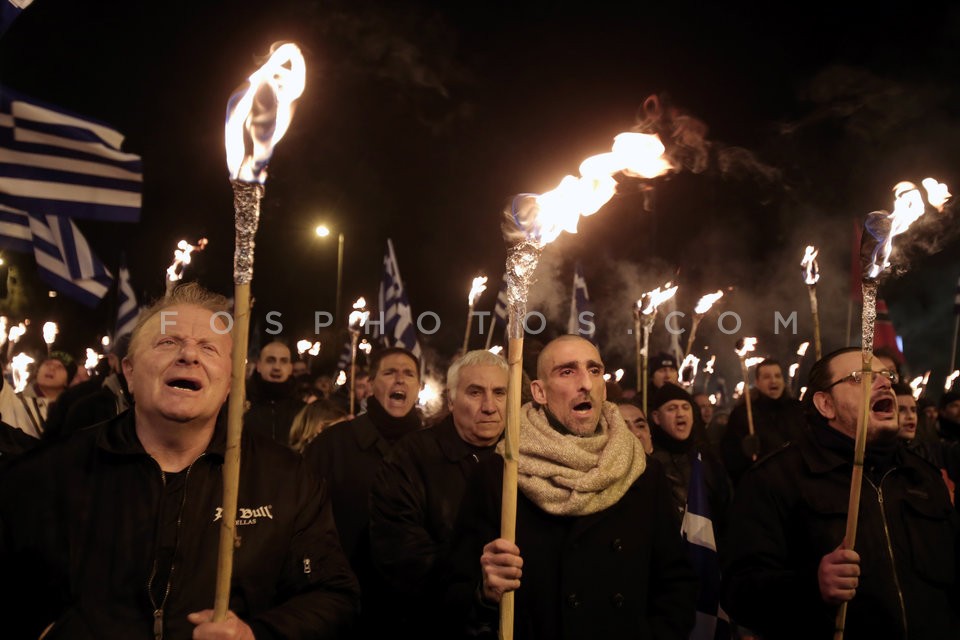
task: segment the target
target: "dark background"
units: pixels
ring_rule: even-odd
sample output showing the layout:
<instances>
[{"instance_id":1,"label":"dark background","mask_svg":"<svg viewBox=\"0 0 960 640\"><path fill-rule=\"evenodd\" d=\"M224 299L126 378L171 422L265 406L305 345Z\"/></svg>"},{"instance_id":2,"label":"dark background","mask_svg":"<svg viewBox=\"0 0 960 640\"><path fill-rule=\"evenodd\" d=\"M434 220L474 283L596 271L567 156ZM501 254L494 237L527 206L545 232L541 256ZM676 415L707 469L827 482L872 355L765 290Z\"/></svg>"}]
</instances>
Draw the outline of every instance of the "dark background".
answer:
<instances>
[{"instance_id":1,"label":"dark background","mask_svg":"<svg viewBox=\"0 0 960 640\"><path fill-rule=\"evenodd\" d=\"M297 41L308 60L307 89L270 166L257 241L254 285L255 319L277 309L289 340L310 337L314 310L334 310L337 232L345 234L343 309L361 294L375 301L386 239L392 238L414 314L434 310L443 321L440 332L422 342L441 365L461 345L470 280L481 271L492 280L477 309L491 310L506 254L499 227L501 205L513 193L548 191L588 156L608 150L613 136L634 126L648 96L706 125L710 163L701 171L683 170L648 183L621 178L620 193L605 208L546 250L530 301L559 327L565 324L573 266L580 259L597 309L602 351L611 369L633 363L630 308L640 294L672 278L681 285L677 308L688 313L706 292L733 287L716 311L735 310L743 319L742 334L760 337L759 352L792 361L795 348L811 334L808 300L798 266L806 243L821 247L819 292L825 351L844 344L854 220L875 209L890 209L894 183L934 175L957 190L960 118L955 66L960 52L960 10L956 4L730 5L546 2L164 2L36 0L0 41L0 83L112 124L128 135L123 149L143 155L145 182L140 224L78 223L99 257L114 269L125 251L140 302L162 295L164 273L178 239L209 238L210 246L187 268L186 276L228 295L232 294L233 212L222 143L225 102L277 40ZM882 286L913 372L945 376L953 328L952 297L960 270L956 224L939 223L898 238L898 262L910 269ZM79 353L113 328L117 303L111 294L93 311L47 295L30 256L5 253L18 275L18 289L0 306L15 319L57 320L62 332L59 344ZM721 369L738 378L731 337L716 330L716 312L704 321L697 343L721 354ZM774 333L774 313L797 313L799 334ZM339 339L324 333L323 363L332 364L340 348ZM334 236L321 240L312 231L321 221L334 228ZM667 344L662 326L654 336L654 349ZM859 337L859 309L853 309L854 341Z\"/></svg>"}]
</instances>

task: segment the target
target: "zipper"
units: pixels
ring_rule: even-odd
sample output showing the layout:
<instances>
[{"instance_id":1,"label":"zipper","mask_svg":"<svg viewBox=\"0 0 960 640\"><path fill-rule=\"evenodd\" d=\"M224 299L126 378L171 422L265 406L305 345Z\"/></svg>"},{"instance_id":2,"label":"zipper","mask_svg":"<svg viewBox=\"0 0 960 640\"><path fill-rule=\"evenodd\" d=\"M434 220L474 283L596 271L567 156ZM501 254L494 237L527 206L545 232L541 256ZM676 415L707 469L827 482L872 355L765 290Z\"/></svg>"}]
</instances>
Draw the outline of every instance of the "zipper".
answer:
<instances>
[{"instance_id":1,"label":"zipper","mask_svg":"<svg viewBox=\"0 0 960 640\"><path fill-rule=\"evenodd\" d=\"M903 594L897 571L894 553L885 511L882 487L883 482L886 478L895 469L891 469L884 473L879 482L879 486L875 485L866 475L864 476L877 493L886 544L891 564L895 587L897 592L901 616L904 637L907 637L907 619Z\"/></svg>"},{"instance_id":2,"label":"zipper","mask_svg":"<svg viewBox=\"0 0 960 640\"><path fill-rule=\"evenodd\" d=\"M187 492L187 484L193 465L206 454L202 452L186 469L184 479L183 494L178 512L174 550L169 573L162 600L158 606L153 596L152 586L157 570L157 562L156 551L150 577L147 584L147 590L150 603L154 607L153 616L153 631L155 640L163 640L163 626L164 608L172 587L172 582L176 566L176 560L180 539L180 531ZM166 474L161 468L161 478L163 486L166 487ZM162 509L158 517L162 517Z\"/></svg>"}]
</instances>

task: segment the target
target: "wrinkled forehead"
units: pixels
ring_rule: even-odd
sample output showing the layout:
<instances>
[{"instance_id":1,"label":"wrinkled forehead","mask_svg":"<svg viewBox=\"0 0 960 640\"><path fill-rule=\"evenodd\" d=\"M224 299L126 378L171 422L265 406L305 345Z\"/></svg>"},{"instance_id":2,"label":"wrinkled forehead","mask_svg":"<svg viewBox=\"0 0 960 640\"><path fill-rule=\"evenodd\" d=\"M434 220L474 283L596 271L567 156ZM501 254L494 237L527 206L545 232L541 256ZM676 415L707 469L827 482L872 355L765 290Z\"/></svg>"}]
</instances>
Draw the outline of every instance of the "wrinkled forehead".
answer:
<instances>
[{"instance_id":1,"label":"wrinkled forehead","mask_svg":"<svg viewBox=\"0 0 960 640\"><path fill-rule=\"evenodd\" d=\"M472 385L476 385L493 388L500 387L506 387L508 383L508 371L500 367L495 365L486 364L482 365L471 365L463 366L460 370L458 378L458 389L464 389Z\"/></svg>"},{"instance_id":2,"label":"wrinkled forehead","mask_svg":"<svg viewBox=\"0 0 960 640\"><path fill-rule=\"evenodd\" d=\"M177 305L159 311L147 320L131 340L130 353L145 343L152 341L161 335L191 335L196 338L220 342L232 343L231 333L227 330L230 326L228 318L223 314L215 314L211 311L202 307L191 305Z\"/></svg>"},{"instance_id":3,"label":"wrinkled forehead","mask_svg":"<svg viewBox=\"0 0 960 640\"><path fill-rule=\"evenodd\" d=\"M589 362L595 362L602 365L602 360L598 350L593 344L582 338L571 336L557 339L547 345L538 359L538 376L542 378L548 375L558 365L573 362L585 364Z\"/></svg>"}]
</instances>

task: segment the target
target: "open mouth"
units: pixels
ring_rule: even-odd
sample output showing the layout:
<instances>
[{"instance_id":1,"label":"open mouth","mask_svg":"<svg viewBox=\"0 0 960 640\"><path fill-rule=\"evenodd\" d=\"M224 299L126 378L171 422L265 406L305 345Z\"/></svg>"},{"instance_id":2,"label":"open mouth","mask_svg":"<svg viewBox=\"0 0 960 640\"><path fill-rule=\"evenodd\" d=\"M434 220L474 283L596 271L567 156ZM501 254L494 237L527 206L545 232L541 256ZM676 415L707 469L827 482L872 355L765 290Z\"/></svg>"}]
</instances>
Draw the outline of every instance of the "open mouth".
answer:
<instances>
[{"instance_id":1,"label":"open mouth","mask_svg":"<svg viewBox=\"0 0 960 640\"><path fill-rule=\"evenodd\" d=\"M407 396L406 392L402 391L392 391L388 397L392 400L399 401L401 402L406 400Z\"/></svg>"},{"instance_id":2,"label":"open mouth","mask_svg":"<svg viewBox=\"0 0 960 640\"><path fill-rule=\"evenodd\" d=\"M201 385L198 381L186 379L174 379L167 382L167 386L174 388L193 391L198 391L201 389Z\"/></svg>"},{"instance_id":3,"label":"open mouth","mask_svg":"<svg viewBox=\"0 0 960 640\"><path fill-rule=\"evenodd\" d=\"M584 401L573 406L574 411L582 412L586 412L591 411L593 407L592 403L588 401Z\"/></svg>"},{"instance_id":4,"label":"open mouth","mask_svg":"<svg viewBox=\"0 0 960 640\"><path fill-rule=\"evenodd\" d=\"M886 397L875 400L871 406L871 411L878 413L892 413L894 409L894 402L891 398Z\"/></svg>"}]
</instances>

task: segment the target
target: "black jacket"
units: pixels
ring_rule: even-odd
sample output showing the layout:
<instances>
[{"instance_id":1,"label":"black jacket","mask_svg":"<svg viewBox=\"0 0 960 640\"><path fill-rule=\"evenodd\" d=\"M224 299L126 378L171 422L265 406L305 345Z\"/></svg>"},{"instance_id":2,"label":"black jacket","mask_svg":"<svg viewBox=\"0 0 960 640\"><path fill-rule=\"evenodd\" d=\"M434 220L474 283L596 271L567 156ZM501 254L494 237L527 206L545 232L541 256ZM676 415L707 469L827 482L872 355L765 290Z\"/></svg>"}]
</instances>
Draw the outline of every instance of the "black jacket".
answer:
<instances>
[{"instance_id":1,"label":"black jacket","mask_svg":"<svg viewBox=\"0 0 960 640\"><path fill-rule=\"evenodd\" d=\"M4 638L36 638L49 623L57 622L52 638L154 638L154 607L148 587L153 575L155 595L169 589L162 615L165 638L190 638L194 627L186 618L188 613L213 607L222 500L222 466L226 431L220 423L208 449L186 471L170 476L145 452L136 437L133 410L23 457L2 477L0 488L0 608ZM357 606L358 586L341 551L323 485L308 474L294 453L245 432L243 437L237 534L241 540L235 555L230 607L255 630L257 638L336 638L351 625ZM174 476L183 489L174 501L167 492ZM172 565L161 561L164 543L171 541ZM169 572L169 580L155 578Z\"/></svg>"},{"instance_id":2,"label":"black jacket","mask_svg":"<svg viewBox=\"0 0 960 640\"><path fill-rule=\"evenodd\" d=\"M600 512L582 517L562 517L545 513L518 490L517 542L524 563L520 589L515 594L515 637L519 640L553 640L590 638L644 640L686 640L693 628L697 582L675 522L668 484L659 462L648 458L646 470L616 504ZM497 456L483 462L470 480L460 516L452 556L454 574L447 601L452 616L471 627L469 635L485 627L485 638L496 638L498 610L479 601L480 559L484 545L499 537L503 460ZM466 637L466 633L450 633L449 638Z\"/></svg>"},{"instance_id":3,"label":"black jacket","mask_svg":"<svg viewBox=\"0 0 960 640\"><path fill-rule=\"evenodd\" d=\"M294 419L305 404L297 395L296 381L292 376L284 383L273 383L265 381L255 370L246 385L247 400L249 404L244 416L244 428L283 445L289 445L289 434Z\"/></svg>"},{"instance_id":4,"label":"black jacket","mask_svg":"<svg viewBox=\"0 0 960 640\"><path fill-rule=\"evenodd\" d=\"M853 459L824 444L837 436L828 426L817 424L804 434L800 440L759 461L741 480L730 516L728 534L719 548L723 575L723 604L730 617L760 634L766 640L831 638L837 609L822 602L817 575L820 559L838 547L844 536ZM846 628L848 638L958 638L960 598L957 579L960 539L960 522L937 469L902 446L882 468L865 468L855 549L861 557L859 586L848 608Z\"/></svg>"},{"instance_id":5,"label":"black jacket","mask_svg":"<svg viewBox=\"0 0 960 640\"><path fill-rule=\"evenodd\" d=\"M755 431L759 444L758 459L780 448L788 442L796 440L803 432L805 427L805 418L802 405L799 401L784 394L777 400L755 392L751 406ZM744 453L743 441L749 434L748 418L745 403L741 402L731 412L727 427L721 441L721 452L724 466L734 484L738 483L743 474L755 461Z\"/></svg>"},{"instance_id":6,"label":"black jacket","mask_svg":"<svg viewBox=\"0 0 960 640\"><path fill-rule=\"evenodd\" d=\"M370 495L370 538L373 563L384 580L389 597L389 625L399 624L423 637L425 630L436 627L435 621L442 613L436 606L446 585L445 562L450 550L456 518L468 480L481 460L495 455L493 446L483 449L470 446L460 438L452 418L448 416L434 427L413 433L399 440L379 467Z\"/></svg>"}]
</instances>

